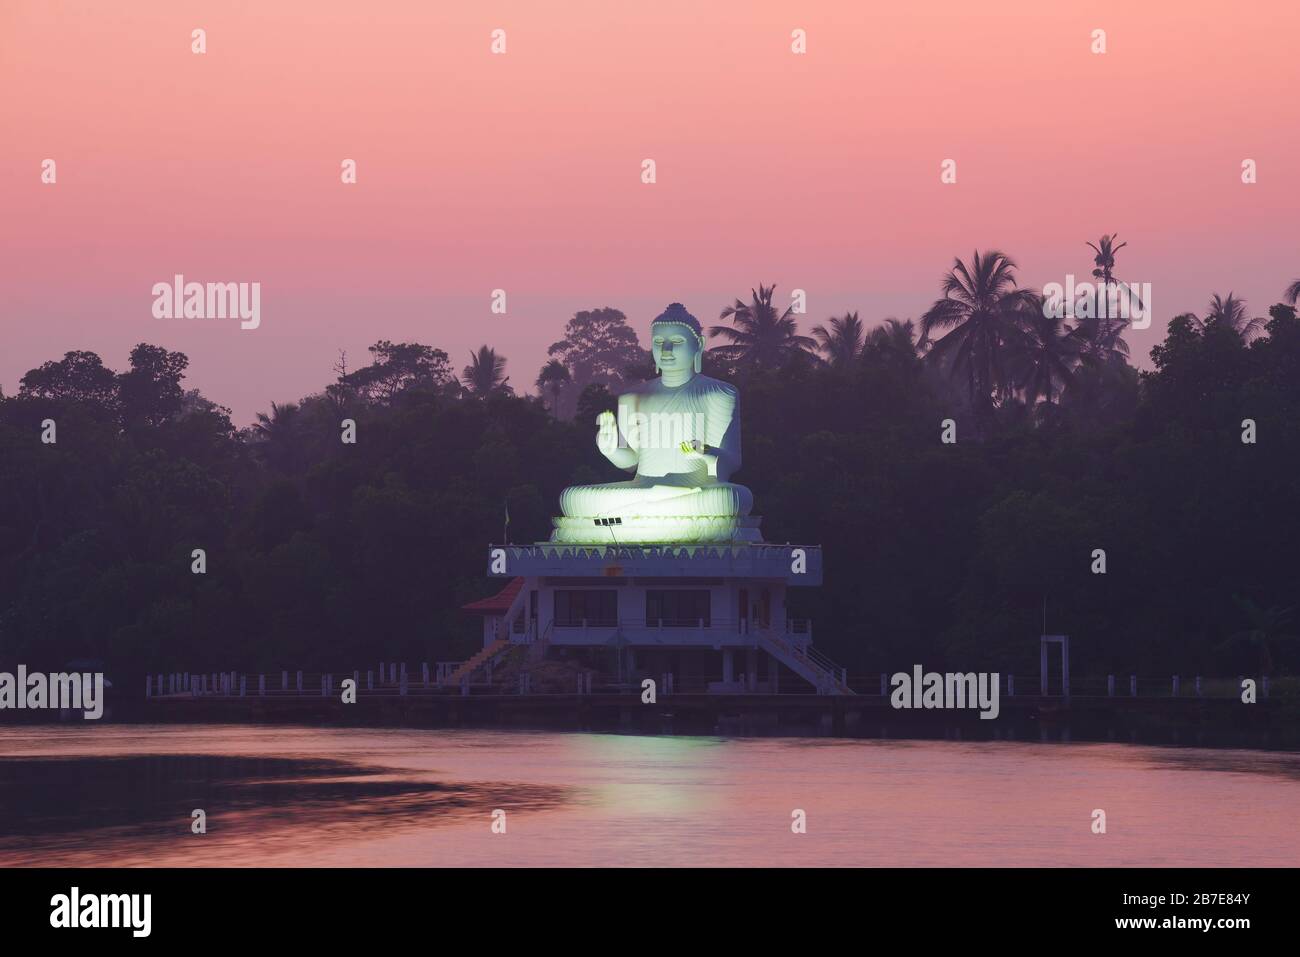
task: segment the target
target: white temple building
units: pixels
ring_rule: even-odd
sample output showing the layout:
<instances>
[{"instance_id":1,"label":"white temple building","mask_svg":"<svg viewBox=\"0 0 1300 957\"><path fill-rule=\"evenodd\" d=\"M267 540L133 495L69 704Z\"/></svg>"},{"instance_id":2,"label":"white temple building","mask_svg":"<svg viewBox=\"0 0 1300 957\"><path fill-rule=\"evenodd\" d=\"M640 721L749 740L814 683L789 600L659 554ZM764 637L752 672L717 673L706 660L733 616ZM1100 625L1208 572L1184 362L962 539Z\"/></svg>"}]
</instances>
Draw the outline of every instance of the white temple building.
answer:
<instances>
[{"instance_id":1,"label":"white temple building","mask_svg":"<svg viewBox=\"0 0 1300 957\"><path fill-rule=\"evenodd\" d=\"M737 389L699 373L704 344L701 326L680 304L674 304L652 323L652 351L660 377L619 396L617 412L605 412L597 423L598 448L616 466L632 474L627 481L565 489L550 542L489 547L489 575L508 581L500 594L464 607L483 618L483 649L450 677L459 681L523 643L532 659L571 659L599 670L613 684L634 688L644 676L655 679L664 693L786 693L850 694L844 671L813 649L811 622L787 616L787 589L822 584L821 547L764 544L749 490L729 480L742 464Z\"/></svg>"}]
</instances>

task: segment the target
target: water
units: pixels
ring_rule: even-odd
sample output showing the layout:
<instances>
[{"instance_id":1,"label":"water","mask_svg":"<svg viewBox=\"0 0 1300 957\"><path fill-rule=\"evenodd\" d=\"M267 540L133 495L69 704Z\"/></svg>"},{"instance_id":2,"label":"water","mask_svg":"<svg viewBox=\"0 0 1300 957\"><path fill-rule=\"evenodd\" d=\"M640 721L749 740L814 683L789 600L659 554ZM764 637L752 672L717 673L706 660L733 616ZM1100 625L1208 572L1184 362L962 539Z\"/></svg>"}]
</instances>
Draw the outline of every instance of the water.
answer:
<instances>
[{"instance_id":1,"label":"water","mask_svg":"<svg viewBox=\"0 0 1300 957\"><path fill-rule=\"evenodd\" d=\"M200 725L0 728L0 865L442 866L511 865L1045 865L1294 866L1300 863L1300 754L1141 747L1124 745L765 738L647 737L510 731L329 729ZM208 833L191 834L191 810L206 810ZM1106 810L1107 834L1091 833L1092 811ZM791 833L792 810L806 811L807 834ZM505 810L506 834L492 834L492 810Z\"/></svg>"}]
</instances>

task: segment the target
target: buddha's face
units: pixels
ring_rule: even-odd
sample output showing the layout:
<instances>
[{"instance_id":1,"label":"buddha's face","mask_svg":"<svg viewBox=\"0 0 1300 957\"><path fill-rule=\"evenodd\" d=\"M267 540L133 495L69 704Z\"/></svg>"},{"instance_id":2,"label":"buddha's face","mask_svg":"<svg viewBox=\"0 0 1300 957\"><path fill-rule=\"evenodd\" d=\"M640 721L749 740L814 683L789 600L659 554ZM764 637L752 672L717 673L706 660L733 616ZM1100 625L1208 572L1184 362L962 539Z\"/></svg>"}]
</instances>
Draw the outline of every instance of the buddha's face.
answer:
<instances>
[{"instance_id":1,"label":"buddha's face","mask_svg":"<svg viewBox=\"0 0 1300 957\"><path fill-rule=\"evenodd\" d=\"M696 358L702 350L701 345L693 329L677 323L656 323L652 329L652 354L657 370L671 378L684 377L689 378L696 370Z\"/></svg>"}]
</instances>

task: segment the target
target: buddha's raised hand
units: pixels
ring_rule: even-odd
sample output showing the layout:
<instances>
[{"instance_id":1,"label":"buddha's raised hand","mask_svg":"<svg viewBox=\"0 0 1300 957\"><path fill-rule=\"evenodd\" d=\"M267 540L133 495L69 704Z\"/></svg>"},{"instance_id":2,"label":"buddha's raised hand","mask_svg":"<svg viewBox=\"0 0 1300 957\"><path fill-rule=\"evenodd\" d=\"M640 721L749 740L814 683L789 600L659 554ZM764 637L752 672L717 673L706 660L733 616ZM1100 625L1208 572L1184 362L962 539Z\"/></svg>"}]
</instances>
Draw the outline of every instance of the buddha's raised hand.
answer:
<instances>
[{"instance_id":1,"label":"buddha's raised hand","mask_svg":"<svg viewBox=\"0 0 1300 957\"><path fill-rule=\"evenodd\" d=\"M597 420L598 429L597 440L598 449L608 457L618 448L618 434L617 421L613 411L604 411L599 414Z\"/></svg>"}]
</instances>

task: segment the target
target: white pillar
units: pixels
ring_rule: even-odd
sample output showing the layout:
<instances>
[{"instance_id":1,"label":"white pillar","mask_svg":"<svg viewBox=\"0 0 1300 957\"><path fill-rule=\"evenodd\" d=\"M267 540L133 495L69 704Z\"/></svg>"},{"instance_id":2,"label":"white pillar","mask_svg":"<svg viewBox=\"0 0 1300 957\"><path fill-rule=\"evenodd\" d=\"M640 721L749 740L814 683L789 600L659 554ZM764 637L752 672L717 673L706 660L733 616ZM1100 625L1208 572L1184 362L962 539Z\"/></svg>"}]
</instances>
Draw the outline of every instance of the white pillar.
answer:
<instances>
[{"instance_id":1,"label":"white pillar","mask_svg":"<svg viewBox=\"0 0 1300 957\"><path fill-rule=\"evenodd\" d=\"M258 692L259 696L265 696L265 674L259 674L258 679Z\"/></svg>"},{"instance_id":2,"label":"white pillar","mask_svg":"<svg viewBox=\"0 0 1300 957\"><path fill-rule=\"evenodd\" d=\"M303 688L303 672L299 669L296 674L296 684L297 692L301 695Z\"/></svg>"},{"instance_id":3,"label":"white pillar","mask_svg":"<svg viewBox=\"0 0 1300 957\"><path fill-rule=\"evenodd\" d=\"M426 662L422 662L422 681L423 687L427 688L429 685L429 664Z\"/></svg>"},{"instance_id":4,"label":"white pillar","mask_svg":"<svg viewBox=\"0 0 1300 957\"><path fill-rule=\"evenodd\" d=\"M1137 693L1137 679L1136 675L1130 675L1130 697L1136 697Z\"/></svg>"},{"instance_id":5,"label":"white pillar","mask_svg":"<svg viewBox=\"0 0 1300 957\"><path fill-rule=\"evenodd\" d=\"M1113 674L1107 676L1107 692L1109 697L1114 697L1115 693L1115 677Z\"/></svg>"},{"instance_id":6,"label":"white pillar","mask_svg":"<svg viewBox=\"0 0 1300 957\"><path fill-rule=\"evenodd\" d=\"M1172 682L1172 694L1175 698L1179 696L1180 686L1180 675L1174 675Z\"/></svg>"},{"instance_id":7,"label":"white pillar","mask_svg":"<svg viewBox=\"0 0 1300 957\"><path fill-rule=\"evenodd\" d=\"M734 657L732 649L723 649L723 675L722 679L724 683L731 683L734 679Z\"/></svg>"}]
</instances>

